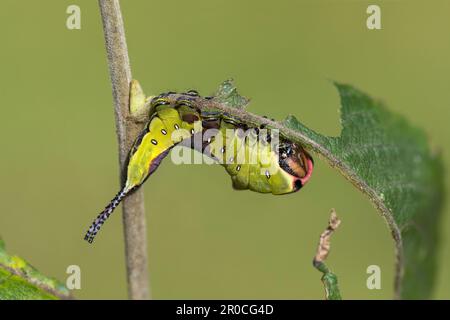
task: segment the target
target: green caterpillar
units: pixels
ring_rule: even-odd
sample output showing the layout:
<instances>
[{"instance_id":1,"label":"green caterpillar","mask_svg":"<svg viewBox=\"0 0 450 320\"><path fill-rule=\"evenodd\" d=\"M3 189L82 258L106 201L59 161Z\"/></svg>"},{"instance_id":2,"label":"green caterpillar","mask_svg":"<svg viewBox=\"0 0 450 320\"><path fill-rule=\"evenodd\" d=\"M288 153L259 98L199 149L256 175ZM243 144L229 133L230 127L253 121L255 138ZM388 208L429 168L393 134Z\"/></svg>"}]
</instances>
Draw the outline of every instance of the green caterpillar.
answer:
<instances>
[{"instance_id":1,"label":"green caterpillar","mask_svg":"<svg viewBox=\"0 0 450 320\"><path fill-rule=\"evenodd\" d=\"M156 169L172 148L178 144L189 146L207 154L212 158L221 163L230 175L235 189L248 189L261 193L284 194L296 192L310 179L313 168L313 161L310 155L299 145L280 137L277 145L273 147L271 143L274 136L274 132L263 127L252 128L221 111L213 108L200 110L197 106L200 102L206 102L215 98L211 97L201 97L196 91L192 90L185 93L178 94L173 92L164 93L151 100L150 119L141 133L136 139L130 152L127 168L127 179L125 184L116 196L92 223L85 236L85 240L91 244L103 224L123 198L142 185L145 181ZM205 135L201 144L196 146L191 138L200 135ZM244 161L238 161L238 154L243 155ZM206 136L211 132L215 132L215 135Z\"/></svg>"}]
</instances>

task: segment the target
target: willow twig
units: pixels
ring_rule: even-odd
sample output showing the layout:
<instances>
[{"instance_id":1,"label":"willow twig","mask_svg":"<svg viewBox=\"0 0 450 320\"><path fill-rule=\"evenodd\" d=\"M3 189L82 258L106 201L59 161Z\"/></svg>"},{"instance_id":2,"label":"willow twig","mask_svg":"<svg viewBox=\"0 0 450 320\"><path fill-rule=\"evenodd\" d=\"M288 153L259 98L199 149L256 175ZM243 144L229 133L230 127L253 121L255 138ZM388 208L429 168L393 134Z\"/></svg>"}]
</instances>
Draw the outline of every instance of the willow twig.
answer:
<instances>
[{"instance_id":1,"label":"willow twig","mask_svg":"<svg viewBox=\"0 0 450 320\"><path fill-rule=\"evenodd\" d=\"M126 162L129 151L135 138L142 128L142 124L134 122L129 115L129 88L131 80L131 72L120 5L118 0L98 0L102 19L111 80L115 109L116 130L118 139L120 168L122 184L124 183L124 175ZM138 190L123 200L123 217L128 288L129 299L150 299L150 292L148 278L146 223L145 216L143 190Z\"/></svg>"}]
</instances>

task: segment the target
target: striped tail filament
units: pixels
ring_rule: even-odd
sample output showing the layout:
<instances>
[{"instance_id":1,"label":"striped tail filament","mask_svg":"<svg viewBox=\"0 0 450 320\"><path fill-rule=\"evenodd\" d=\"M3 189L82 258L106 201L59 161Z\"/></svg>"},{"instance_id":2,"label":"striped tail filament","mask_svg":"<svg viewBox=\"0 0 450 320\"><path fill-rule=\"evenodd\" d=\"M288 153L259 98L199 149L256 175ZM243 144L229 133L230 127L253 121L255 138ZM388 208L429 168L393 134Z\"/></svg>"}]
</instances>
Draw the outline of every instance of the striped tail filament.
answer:
<instances>
[{"instance_id":1,"label":"striped tail filament","mask_svg":"<svg viewBox=\"0 0 450 320\"><path fill-rule=\"evenodd\" d=\"M120 203L127 194L123 188L111 201L105 208L97 217L93 222L86 233L84 239L90 243L92 243L95 237L99 231L101 227Z\"/></svg>"}]
</instances>

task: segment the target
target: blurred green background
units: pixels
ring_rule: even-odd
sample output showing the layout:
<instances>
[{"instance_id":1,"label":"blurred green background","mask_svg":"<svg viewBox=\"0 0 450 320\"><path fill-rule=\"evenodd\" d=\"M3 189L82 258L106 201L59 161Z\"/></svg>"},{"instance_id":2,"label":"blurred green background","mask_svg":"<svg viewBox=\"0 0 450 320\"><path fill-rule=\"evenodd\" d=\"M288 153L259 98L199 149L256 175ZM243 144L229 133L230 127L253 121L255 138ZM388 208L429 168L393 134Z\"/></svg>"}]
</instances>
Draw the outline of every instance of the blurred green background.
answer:
<instances>
[{"instance_id":1,"label":"blurred green background","mask_svg":"<svg viewBox=\"0 0 450 320\"><path fill-rule=\"evenodd\" d=\"M207 96L224 80L233 77L242 94L253 98L248 110L280 119L291 112L316 131L332 135L339 134L338 95L329 79L352 84L373 96L384 100L392 110L402 114L428 132L432 145L442 150L447 169L450 165L449 141L450 61L449 19L450 1L377 1L382 11L382 30L369 31L366 27L368 1L267 1L207 0L181 1L121 1L134 79L139 79L147 94L194 88ZM78 264L82 271L82 289L73 293L79 298L126 298L124 251L120 210L111 218L92 247L83 241L84 232L92 220L118 190L118 161L111 92L100 17L97 2L92 0L63 0L32 1L2 0L0 4L0 93L2 108L0 175L1 212L0 232L10 252L21 255L46 274L65 280L67 265ZM149 251L149 270L154 298L209 298L324 299L320 273L311 266L319 235L327 225L330 208L335 207L343 222L333 241L329 265L338 274L344 299L379 299L392 297L394 250L388 230L367 199L321 160L317 160L313 179L300 193L281 197L233 191L229 176L218 166L176 166L167 160L145 185ZM448 205L441 226L443 239L435 298L450 298L450 237L450 213ZM382 290L368 290L366 268L374 263L382 269ZM81 6L81 30L67 30L66 9L71 3Z\"/></svg>"}]
</instances>

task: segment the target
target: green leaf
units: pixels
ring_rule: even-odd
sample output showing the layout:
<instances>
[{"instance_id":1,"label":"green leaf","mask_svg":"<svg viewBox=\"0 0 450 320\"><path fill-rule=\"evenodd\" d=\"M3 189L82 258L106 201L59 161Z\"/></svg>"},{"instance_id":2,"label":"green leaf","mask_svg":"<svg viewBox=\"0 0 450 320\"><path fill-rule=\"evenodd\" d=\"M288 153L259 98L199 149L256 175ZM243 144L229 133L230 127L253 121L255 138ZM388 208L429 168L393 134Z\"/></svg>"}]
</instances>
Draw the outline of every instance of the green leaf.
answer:
<instances>
[{"instance_id":1,"label":"green leaf","mask_svg":"<svg viewBox=\"0 0 450 320\"><path fill-rule=\"evenodd\" d=\"M249 99L241 96L237 91L237 89L234 84L232 78L223 82L219 87L217 91L214 96L215 101L222 103L228 106L240 109L244 109L249 102Z\"/></svg>"},{"instance_id":2,"label":"green leaf","mask_svg":"<svg viewBox=\"0 0 450 320\"><path fill-rule=\"evenodd\" d=\"M351 86L336 83L341 99L341 121L342 129L340 137L327 137L308 129L293 116L289 116L280 127L282 131L287 128L287 136L295 137L307 147L318 153L357 187L368 196L387 223L396 244L397 260L395 286L396 298L412 299L430 298L436 278L437 254L439 235L439 229L443 200L443 171L441 157L431 153L426 136L423 131L410 125L404 118L391 112L379 101L373 99Z\"/></svg>"},{"instance_id":3,"label":"green leaf","mask_svg":"<svg viewBox=\"0 0 450 320\"><path fill-rule=\"evenodd\" d=\"M20 257L8 255L5 251L5 247L4 243L0 238L0 300L20 300L67 299L71 298L69 290L63 284L56 280L45 276L41 274L33 267Z\"/></svg>"}]
</instances>

